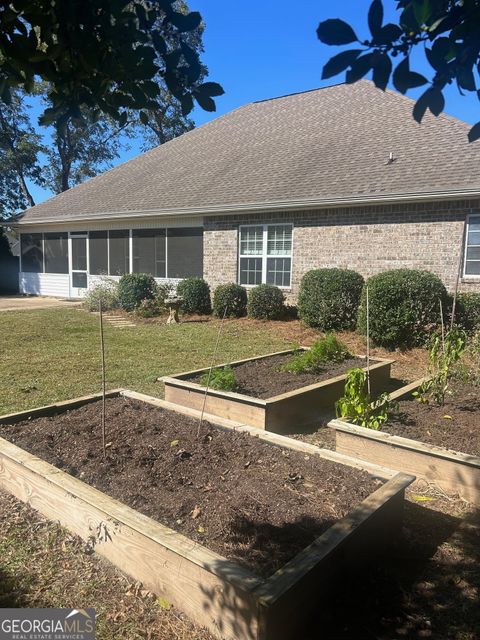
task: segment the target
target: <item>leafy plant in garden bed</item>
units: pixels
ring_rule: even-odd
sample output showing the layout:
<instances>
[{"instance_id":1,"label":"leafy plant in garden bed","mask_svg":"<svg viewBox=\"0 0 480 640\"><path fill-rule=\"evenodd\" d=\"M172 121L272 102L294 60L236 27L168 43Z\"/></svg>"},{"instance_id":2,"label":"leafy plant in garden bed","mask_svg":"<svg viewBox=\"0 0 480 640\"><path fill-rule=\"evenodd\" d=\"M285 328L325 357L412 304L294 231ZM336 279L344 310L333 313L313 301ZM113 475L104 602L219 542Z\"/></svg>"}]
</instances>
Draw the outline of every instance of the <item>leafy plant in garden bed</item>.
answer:
<instances>
[{"instance_id":1,"label":"leafy plant in garden bed","mask_svg":"<svg viewBox=\"0 0 480 640\"><path fill-rule=\"evenodd\" d=\"M445 397L449 390L449 384L453 371L453 367L460 359L465 352L466 344L466 336L464 332L455 329L448 332L443 336L437 333L432 337L429 351L430 371L430 376L413 395L422 403L427 404L433 400L437 404L442 407L445 402Z\"/></svg>"},{"instance_id":2,"label":"leafy plant in garden bed","mask_svg":"<svg viewBox=\"0 0 480 640\"><path fill-rule=\"evenodd\" d=\"M373 402L367 390L367 373L361 369L353 369L348 372L345 387L344 396L335 403L337 417L344 419L362 427L377 430L388 420L389 415L397 406L396 402L391 401L387 393L383 393Z\"/></svg>"},{"instance_id":3,"label":"leafy plant in garden bed","mask_svg":"<svg viewBox=\"0 0 480 640\"><path fill-rule=\"evenodd\" d=\"M282 366L281 370L293 373L315 373L321 371L326 364L343 362L346 359L351 356L346 345L341 342L332 333L314 343L310 350L294 354L288 363Z\"/></svg>"},{"instance_id":4,"label":"leafy plant in garden bed","mask_svg":"<svg viewBox=\"0 0 480 640\"><path fill-rule=\"evenodd\" d=\"M211 371L204 374L201 379L201 383L203 386L218 390L227 391L236 391L237 386L232 368L229 364L225 366L212 369Z\"/></svg>"}]
</instances>

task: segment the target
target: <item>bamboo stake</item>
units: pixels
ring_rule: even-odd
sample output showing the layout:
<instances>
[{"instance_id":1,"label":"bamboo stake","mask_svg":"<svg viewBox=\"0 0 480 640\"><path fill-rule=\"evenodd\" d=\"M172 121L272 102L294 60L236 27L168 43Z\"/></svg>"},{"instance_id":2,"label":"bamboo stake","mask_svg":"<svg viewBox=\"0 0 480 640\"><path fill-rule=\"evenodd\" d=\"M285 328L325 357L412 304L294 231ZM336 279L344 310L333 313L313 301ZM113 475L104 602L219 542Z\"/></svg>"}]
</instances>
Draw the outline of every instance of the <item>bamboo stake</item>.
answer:
<instances>
[{"instance_id":1,"label":"bamboo stake","mask_svg":"<svg viewBox=\"0 0 480 640\"><path fill-rule=\"evenodd\" d=\"M201 426L202 426L206 404L210 384L211 376L212 372L216 358L218 348L223 325L227 312L228 306L226 306L223 316L221 320L218 332L215 346L208 374L207 383L205 390L203 401L202 409L199 423L197 431L197 439L199 438Z\"/></svg>"},{"instance_id":2,"label":"bamboo stake","mask_svg":"<svg viewBox=\"0 0 480 640\"><path fill-rule=\"evenodd\" d=\"M451 319L450 326L450 330L453 330L454 322L455 318L457 297L463 262L466 233L467 227L465 223L462 232L462 236L459 254L459 258L458 265L455 288L453 297Z\"/></svg>"},{"instance_id":3,"label":"bamboo stake","mask_svg":"<svg viewBox=\"0 0 480 640\"><path fill-rule=\"evenodd\" d=\"M106 386L105 363L104 338L103 325L103 315L102 302L100 298L99 303L99 313L100 335L101 360L102 364L102 418L101 422L102 436L102 441L103 459L106 459L106 430L105 426L106 420Z\"/></svg>"},{"instance_id":4,"label":"bamboo stake","mask_svg":"<svg viewBox=\"0 0 480 640\"><path fill-rule=\"evenodd\" d=\"M445 352L445 328L444 317L442 300L440 298L439 301L440 311L441 325L442 345L442 350L444 354Z\"/></svg>"},{"instance_id":5,"label":"bamboo stake","mask_svg":"<svg viewBox=\"0 0 480 640\"><path fill-rule=\"evenodd\" d=\"M366 361L367 367L367 390L369 397L371 392L370 381L370 333L369 310L369 289L367 284L366 286L366 320L367 342L367 352L366 357L367 363Z\"/></svg>"}]
</instances>

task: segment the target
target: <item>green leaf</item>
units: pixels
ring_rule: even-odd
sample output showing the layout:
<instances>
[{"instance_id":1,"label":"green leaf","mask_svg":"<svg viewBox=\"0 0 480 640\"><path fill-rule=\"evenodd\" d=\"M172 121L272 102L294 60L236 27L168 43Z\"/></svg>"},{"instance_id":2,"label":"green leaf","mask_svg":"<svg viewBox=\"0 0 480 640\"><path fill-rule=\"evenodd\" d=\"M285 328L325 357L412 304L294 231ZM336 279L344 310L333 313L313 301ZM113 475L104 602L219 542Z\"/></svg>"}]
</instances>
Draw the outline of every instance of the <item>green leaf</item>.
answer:
<instances>
[{"instance_id":1,"label":"green leaf","mask_svg":"<svg viewBox=\"0 0 480 640\"><path fill-rule=\"evenodd\" d=\"M459 87L464 89L468 91L476 91L476 84L472 68L469 68L465 66L460 66L458 70L457 77L457 82Z\"/></svg>"},{"instance_id":2,"label":"green leaf","mask_svg":"<svg viewBox=\"0 0 480 640\"><path fill-rule=\"evenodd\" d=\"M392 23L389 23L380 29L380 30L376 35L374 40L376 44L385 45L390 45L401 37L403 33L399 26Z\"/></svg>"},{"instance_id":3,"label":"green leaf","mask_svg":"<svg viewBox=\"0 0 480 640\"><path fill-rule=\"evenodd\" d=\"M471 128L468 134L468 138L469 142L473 142L479 139L480 137L480 122L478 122Z\"/></svg>"},{"instance_id":4,"label":"green leaf","mask_svg":"<svg viewBox=\"0 0 480 640\"><path fill-rule=\"evenodd\" d=\"M412 4L415 17L419 25L424 25L428 23L432 12L431 0L413 0Z\"/></svg>"},{"instance_id":5,"label":"green leaf","mask_svg":"<svg viewBox=\"0 0 480 640\"><path fill-rule=\"evenodd\" d=\"M392 69L392 63L387 53L383 53L377 55L374 62L373 71L373 81L376 87L382 90L385 90L388 84Z\"/></svg>"},{"instance_id":6,"label":"green leaf","mask_svg":"<svg viewBox=\"0 0 480 640\"><path fill-rule=\"evenodd\" d=\"M144 125L148 125L149 121L149 118L146 112L142 111L140 111L139 114L139 118L142 124Z\"/></svg>"},{"instance_id":7,"label":"green leaf","mask_svg":"<svg viewBox=\"0 0 480 640\"><path fill-rule=\"evenodd\" d=\"M317 30L317 35L320 41L328 45L341 45L350 43L359 40L351 26L347 23L339 19L328 19L328 20L321 22Z\"/></svg>"},{"instance_id":8,"label":"green leaf","mask_svg":"<svg viewBox=\"0 0 480 640\"><path fill-rule=\"evenodd\" d=\"M156 603L157 601L157 603L163 610L168 611L171 609L171 605L170 604L165 598L161 597L157 597Z\"/></svg>"},{"instance_id":9,"label":"green leaf","mask_svg":"<svg viewBox=\"0 0 480 640\"><path fill-rule=\"evenodd\" d=\"M340 53L330 59L323 68L322 79L328 79L342 72L354 62L363 51L360 49L352 49Z\"/></svg>"},{"instance_id":10,"label":"green leaf","mask_svg":"<svg viewBox=\"0 0 480 640\"><path fill-rule=\"evenodd\" d=\"M181 32L187 32L195 30L200 25L202 20L200 12L192 12L186 15L179 13L175 12L169 18L171 23Z\"/></svg>"},{"instance_id":11,"label":"green leaf","mask_svg":"<svg viewBox=\"0 0 480 640\"><path fill-rule=\"evenodd\" d=\"M382 28L384 12L382 0L373 0L370 6L368 14L368 23L371 34L375 38L376 34Z\"/></svg>"},{"instance_id":12,"label":"green leaf","mask_svg":"<svg viewBox=\"0 0 480 640\"><path fill-rule=\"evenodd\" d=\"M445 102L442 91L439 88L433 87L424 92L417 101L413 110L413 116L416 121L420 123L422 120L427 108L437 117L443 110Z\"/></svg>"},{"instance_id":13,"label":"green leaf","mask_svg":"<svg viewBox=\"0 0 480 640\"><path fill-rule=\"evenodd\" d=\"M410 71L409 66L409 58L407 57L399 63L393 74L393 82L395 87L400 93L405 94L409 89L421 86L427 83L428 81L423 75Z\"/></svg>"},{"instance_id":14,"label":"green leaf","mask_svg":"<svg viewBox=\"0 0 480 640\"><path fill-rule=\"evenodd\" d=\"M220 84L213 82L205 82L197 88L203 93L209 96L214 96L214 97L223 95L225 93L223 89Z\"/></svg>"},{"instance_id":15,"label":"green leaf","mask_svg":"<svg viewBox=\"0 0 480 640\"><path fill-rule=\"evenodd\" d=\"M216 105L213 99L206 95L202 93L195 91L194 96L198 103L205 111L212 112L216 112Z\"/></svg>"},{"instance_id":16,"label":"green leaf","mask_svg":"<svg viewBox=\"0 0 480 640\"><path fill-rule=\"evenodd\" d=\"M182 110L182 116L186 116L193 110L194 106L192 95L188 93L189 94L184 94L180 99Z\"/></svg>"},{"instance_id":17,"label":"green leaf","mask_svg":"<svg viewBox=\"0 0 480 640\"><path fill-rule=\"evenodd\" d=\"M365 76L372 68L374 63L374 53L368 53L355 60L351 65L351 69L347 72L346 77L346 83L353 83L359 80Z\"/></svg>"}]
</instances>

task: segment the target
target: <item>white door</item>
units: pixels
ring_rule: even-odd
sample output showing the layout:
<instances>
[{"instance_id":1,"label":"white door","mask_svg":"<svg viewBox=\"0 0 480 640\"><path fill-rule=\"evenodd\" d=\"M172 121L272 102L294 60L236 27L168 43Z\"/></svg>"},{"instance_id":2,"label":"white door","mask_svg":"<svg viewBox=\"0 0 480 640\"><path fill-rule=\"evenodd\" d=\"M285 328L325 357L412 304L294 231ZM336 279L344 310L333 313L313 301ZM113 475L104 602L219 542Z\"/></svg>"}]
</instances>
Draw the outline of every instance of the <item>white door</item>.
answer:
<instances>
[{"instance_id":1,"label":"white door","mask_svg":"<svg viewBox=\"0 0 480 640\"><path fill-rule=\"evenodd\" d=\"M88 250L87 233L70 232L70 254L71 258L70 271L70 294L72 298L76 298L84 296L88 287Z\"/></svg>"}]
</instances>

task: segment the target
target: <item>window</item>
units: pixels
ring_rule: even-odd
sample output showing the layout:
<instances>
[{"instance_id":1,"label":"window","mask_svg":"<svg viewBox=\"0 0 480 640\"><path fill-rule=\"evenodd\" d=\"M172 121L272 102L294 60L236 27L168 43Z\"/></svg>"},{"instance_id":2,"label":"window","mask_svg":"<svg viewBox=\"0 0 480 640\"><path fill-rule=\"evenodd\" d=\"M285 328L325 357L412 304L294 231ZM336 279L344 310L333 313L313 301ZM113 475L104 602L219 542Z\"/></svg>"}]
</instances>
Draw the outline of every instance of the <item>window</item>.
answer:
<instances>
[{"instance_id":1,"label":"window","mask_svg":"<svg viewBox=\"0 0 480 640\"><path fill-rule=\"evenodd\" d=\"M203 277L203 229L198 228L167 229L167 269L169 278L183 278L195 276L199 277Z\"/></svg>"},{"instance_id":2,"label":"window","mask_svg":"<svg viewBox=\"0 0 480 640\"><path fill-rule=\"evenodd\" d=\"M465 276L480 276L480 215L472 215L468 217L467 224L467 232L465 256L465 268L464 272Z\"/></svg>"},{"instance_id":3,"label":"window","mask_svg":"<svg viewBox=\"0 0 480 640\"><path fill-rule=\"evenodd\" d=\"M68 233L46 233L44 236L44 247L45 273L68 274L69 270L68 265Z\"/></svg>"},{"instance_id":4,"label":"window","mask_svg":"<svg viewBox=\"0 0 480 640\"><path fill-rule=\"evenodd\" d=\"M108 274L108 232L104 231L91 231L89 234L89 270L91 275L104 275Z\"/></svg>"},{"instance_id":5,"label":"window","mask_svg":"<svg viewBox=\"0 0 480 640\"><path fill-rule=\"evenodd\" d=\"M23 272L36 273L43 273L43 243L42 234L21 234L21 266Z\"/></svg>"},{"instance_id":6,"label":"window","mask_svg":"<svg viewBox=\"0 0 480 640\"><path fill-rule=\"evenodd\" d=\"M117 231L109 231L109 275L123 275L130 272L130 251L129 230L121 230Z\"/></svg>"},{"instance_id":7,"label":"window","mask_svg":"<svg viewBox=\"0 0 480 640\"><path fill-rule=\"evenodd\" d=\"M156 277L166 277L166 234L164 229L155 229L153 230L135 230L132 232L133 238L133 273L148 273Z\"/></svg>"},{"instance_id":8,"label":"window","mask_svg":"<svg viewBox=\"0 0 480 640\"><path fill-rule=\"evenodd\" d=\"M239 246L239 280L242 285L251 286L263 283L272 284L286 288L291 286L292 225L250 225L240 227Z\"/></svg>"}]
</instances>

